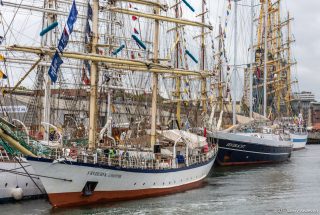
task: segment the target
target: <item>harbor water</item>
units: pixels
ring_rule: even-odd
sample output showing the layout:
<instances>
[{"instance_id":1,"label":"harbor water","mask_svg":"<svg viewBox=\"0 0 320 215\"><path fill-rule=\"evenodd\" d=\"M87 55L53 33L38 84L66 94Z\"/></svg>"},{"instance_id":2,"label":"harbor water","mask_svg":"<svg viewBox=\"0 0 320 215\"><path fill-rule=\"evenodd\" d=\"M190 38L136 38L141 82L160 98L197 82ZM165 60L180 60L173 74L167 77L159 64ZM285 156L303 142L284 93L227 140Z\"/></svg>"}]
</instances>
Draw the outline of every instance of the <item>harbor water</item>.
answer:
<instances>
[{"instance_id":1,"label":"harbor water","mask_svg":"<svg viewBox=\"0 0 320 215\"><path fill-rule=\"evenodd\" d=\"M320 214L320 145L307 145L307 149L299 151L293 152L291 160L287 162L279 164L239 167L216 167L214 172L211 177L207 178L203 187L198 189L192 190L182 193L162 197L108 204L66 209L52 209L47 200L30 200L12 204L4 204L0 205L0 214L70 214L84 214L88 215L113 214L208 214L225 214L227 215L238 214Z\"/></svg>"}]
</instances>

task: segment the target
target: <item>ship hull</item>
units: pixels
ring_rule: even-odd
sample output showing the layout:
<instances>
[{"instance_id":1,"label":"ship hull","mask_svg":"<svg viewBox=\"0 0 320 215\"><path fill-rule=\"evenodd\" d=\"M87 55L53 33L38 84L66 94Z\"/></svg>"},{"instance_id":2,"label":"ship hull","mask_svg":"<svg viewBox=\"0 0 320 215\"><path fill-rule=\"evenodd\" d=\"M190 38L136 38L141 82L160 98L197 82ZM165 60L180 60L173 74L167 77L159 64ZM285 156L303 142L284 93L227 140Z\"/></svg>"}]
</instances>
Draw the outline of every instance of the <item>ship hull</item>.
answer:
<instances>
[{"instance_id":1,"label":"ship hull","mask_svg":"<svg viewBox=\"0 0 320 215\"><path fill-rule=\"evenodd\" d=\"M216 164L223 166L247 165L258 164L276 163L281 162L288 160L291 156L292 148L292 144L284 145L279 145L267 143L273 140L264 140L260 138L257 138L238 136L238 139L236 134L232 135L220 135L218 137L212 133L209 137L209 142L215 141L219 146L219 150L216 161Z\"/></svg>"},{"instance_id":2,"label":"ship hull","mask_svg":"<svg viewBox=\"0 0 320 215\"><path fill-rule=\"evenodd\" d=\"M44 189L39 178L32 176L32 180L28 175L23 168L21 168L20 164L16 162L9 161L7 162L0 162L0 185L1 183L0 192L0 203L9 202L19 200L14 194L15 193L23 199L38 198L44 195L45 193ZM34 170L27 162L23 162L21 163L29 174L34 174Z\"/></svg>"},{"instance_id":3,"label":"ship hull","mask_svg":"<svg viewBox=\"0 0 320 215\"><path fill-rule=\"evenodd\" d=\"M108 166L80 163L73 162L55 163L48 159L28 158L36 173L42 176L41 180L45 188L49 198L50 203L55 207L66 207L118 201L138 199L142 198L165 195L184 191L196 188L201 186L205 178L209 173L213 165L216 155L207 162L182 168L162 170L139 169L117 168ZM87 183L95 183L95 188L90 195L86 195L83 190Z\"/></svg>"},{"instance_id":4,"label":"ship hull","mask_svg":"<svg viewBox=\"0 0 320 215\"><path fill-rule=\"evenodd\" d=\"M290 134L292 143L293 143L293 150L300 150L305 148L307 142L308 136L307 134Z\"/></svg>"}]
</instances>

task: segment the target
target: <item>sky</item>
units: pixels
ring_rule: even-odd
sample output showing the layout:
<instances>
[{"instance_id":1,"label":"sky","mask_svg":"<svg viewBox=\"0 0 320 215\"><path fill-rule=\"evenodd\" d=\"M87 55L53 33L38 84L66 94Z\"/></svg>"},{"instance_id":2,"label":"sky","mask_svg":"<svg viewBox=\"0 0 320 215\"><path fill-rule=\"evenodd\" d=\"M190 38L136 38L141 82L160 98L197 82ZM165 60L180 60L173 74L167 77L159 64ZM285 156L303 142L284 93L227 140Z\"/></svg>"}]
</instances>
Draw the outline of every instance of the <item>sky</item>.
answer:
<instances>
[{"instance_id":1,"label":"sky","mask_svg":"<svg viewBox=\"0 0 320 215\"><path fill-rule=\"evenodd\" d=\"M296 42L293 45L293 56L297 62L296 68L293 71L293 76L298 78L299 84L294 90L299 91L312 91L320 101L320 77L317 64L320 59L320 15L319 11L320 5L320 0L283 0L282 7L285 10L289 10L294 19L292 23L292 33ZM207 0L210 12L212 18L211 22L216 30L217 28L218 17L221 16L224 22L226 11L227 0ZM248 43L249 39L249 30L248 26L249 14L247 10L240 6L239 9L239 41L243 41L244 44ZM30 41L26 39L22 40L30 45L34 45L36 36L38 35L40 23L40 19L36 20L26 20L24 25L26 30L30 29L30 32L25 34L29 35ZM231 29L227 36L227 51L230 57L230 62L232 62L233 31ZM244 63L248 56L247 51L248 46L239 44L239 62ZM189 0L190 3L195 6L197 10L200 10L200 0ZM20 27L22 22L23 24L26 17L22 16L17 18ZM251 0L241 0L240 4L249 4ZM230 26L233 24L232 14L231 14L228 21ZM189 11L186 7L184 11ZM11 21L10 16L7 21Z\"/></svg>"},{"instance_id":2,"label":"sky","mask_svg":"<svg viewBox=\"0 0 320 215\"><path fill-rule=\"evenodd\" d=\"M320 59L320 15L319 11L320 5L320 0L287 0L286 4L290 12L294 18L292 25L292 30L296 41L294 45L294 55L297 61L297 69L300 91L311 91L315 94L317 99L320 100L320 65L319 67Z\"/></svg>"},{"instance_id":3,"label":"sky","mask_svg":"<svg viewBox=\"0 0 320 215\"><path fill-rule=\"evenodd\" d=\"M293 85L293 90L297 92L306 91L311 91L316 95L316 99L320 101L320 66L317 65L320 61L320 15L319 11L320 7L320 0L282 0L281 7L283 21L287 15L287 11L289 11L293 21L291 21L291 32L292 36L295 41L292 45L292 57L297 63L292 70L292 75L294 80L298 79L298 84ZM238 17L238 24L239 28L238 37L238 60L239 64L243 63L247 60L248 54L247 50L249 46L250 30L250 9L251 8L239 5L250 5L251 0L242 0L239 2ZM225 12L228 2L227 0L207 0L212 19L211 21L217 30L217 17L221 17L222 21L226 17ZM227 45L227 51L230 58L230 62L233 62L233 57L231 53L233 52L233 17L234 5L232 0L232 10L228 22L227 37L226 41ZM198 7L202 3L198 0L189 0L189 2ZM255 4L257 4L261 1L255 0ZM259 16L256 12L255 17Z\"/></svg>"}]
</instances>

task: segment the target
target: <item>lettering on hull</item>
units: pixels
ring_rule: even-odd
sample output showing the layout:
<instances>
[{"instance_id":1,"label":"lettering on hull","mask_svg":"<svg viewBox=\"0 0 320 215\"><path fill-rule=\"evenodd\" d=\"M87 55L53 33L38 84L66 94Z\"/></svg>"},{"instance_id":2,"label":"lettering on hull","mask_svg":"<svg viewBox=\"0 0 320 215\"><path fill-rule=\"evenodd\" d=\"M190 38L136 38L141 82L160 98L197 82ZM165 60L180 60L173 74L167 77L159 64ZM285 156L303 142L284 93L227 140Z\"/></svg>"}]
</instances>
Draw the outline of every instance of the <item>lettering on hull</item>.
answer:
<instances>
[{"instance_id":1,"label":"lettering on hull","mask_svg":"<svg viewBox=\"0 0 320 215\"><path fill-rule=\"evenodd\" d=\"M106 177L117 178L121 178L122 176L123 175L117 174L110 174L107 172L102 172L92 171L88 171L87 175L97 176L102 177Z\"/></svg>"},{"instance_id":2,"label":"lettering on hull","mask_svg":"<svg viewBox=\"0 0 320 215\"><path fill-rule=\"evenodd\" d=\"M242 149L243 149L247 146L245 145L237 144L233 143L229 143L225 146L228 147Z\"/></svg>"}]
</instances>

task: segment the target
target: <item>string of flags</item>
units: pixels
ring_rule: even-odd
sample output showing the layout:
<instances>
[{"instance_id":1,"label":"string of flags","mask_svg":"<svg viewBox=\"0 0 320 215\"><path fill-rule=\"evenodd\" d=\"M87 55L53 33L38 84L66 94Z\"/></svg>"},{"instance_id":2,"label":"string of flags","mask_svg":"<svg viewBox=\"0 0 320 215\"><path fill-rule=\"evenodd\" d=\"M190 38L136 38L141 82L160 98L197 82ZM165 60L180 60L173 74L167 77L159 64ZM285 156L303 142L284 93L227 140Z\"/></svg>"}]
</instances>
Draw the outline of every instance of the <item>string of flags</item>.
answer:
<instances>
[{"instance_id":1,"label":"string of flags","mask_svg":"<svg viewBox=\"0 0 320 215\"><path fill-rule=\"evenodd\" d=\"M7 79L7 75L1 70L0 71L0 80L3 79Z\"/></svg>"},{"instance_id":2,"label":"string of flags","mask_svg":"<svg viewBox=\"0 0 320 215\"><path fill-rule=\"evenodd\" d=\"M60 67L63 62L61 58L59 53L60 52L62 54L64 50L68 43L70 34L73 32L74 23L76 22L78 13L76 6L75 0L74 0L72 4L72 7L68 17L67 22L65 26L62 34L58 44L58 50L60 51L56 51L53 57L51 65L49 69L48 73L53 83L57 82L57 78L58 72Z\"/></svg>"},{"instance_id":3,"label":"string of flags","mask_svg":"<svg viewBox=\"0 0 320 215\"><path fill-rule=\"evenodd\" d=\"M135 24L135 25L133 29L132 39L134 40L139 48L142 49L146 50L147 48L145 44L143 42L141 37L140 32L137 28L139 27L140 31L140 24L139 19L138 17L133 15L131 18L133 22L137 21L139 23ZM136 58L135 53L134 51L131 51L130 54L131 59L135 59ZM140 10L136 7L133 7L131 3L129 3L129 8L132 8L136 10ZM141 58L142 57L140 53L138 51L137 56Z\"/></svg>"},{"instance_id":4,"label":"string of flags","mask_svg":"<svg viewBox=\"0 0 320 215\"><path fill-rule=\"evenodd\" d=\"M93 33L92 30L92 23L93 11L91 6L89 2L88 2L86 23L85 32L85 45L86 52L91 52L89 44L91 43ZM85 85L89 85L90 83L90 78L91 65L89 61L88 60L84 60L83 62L82 73L82 81Z\"/></svg>"},{"instance_id":5,"label":"string of flags","mask_svg":"<svg viewBox=\"0 0 320 215\"><path fill-rule=\"evenodd\" d=\"M53 23L46 28L44 29L40 32L40 36L44 36L46 34L50 31L57 27L58 26L58 22L57 21Z\"/></svg>"}]
</instances>

